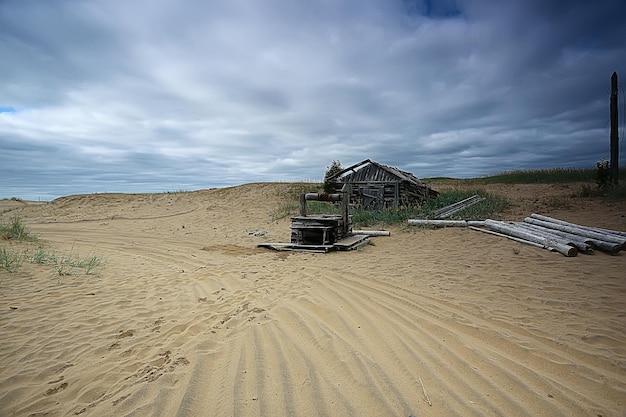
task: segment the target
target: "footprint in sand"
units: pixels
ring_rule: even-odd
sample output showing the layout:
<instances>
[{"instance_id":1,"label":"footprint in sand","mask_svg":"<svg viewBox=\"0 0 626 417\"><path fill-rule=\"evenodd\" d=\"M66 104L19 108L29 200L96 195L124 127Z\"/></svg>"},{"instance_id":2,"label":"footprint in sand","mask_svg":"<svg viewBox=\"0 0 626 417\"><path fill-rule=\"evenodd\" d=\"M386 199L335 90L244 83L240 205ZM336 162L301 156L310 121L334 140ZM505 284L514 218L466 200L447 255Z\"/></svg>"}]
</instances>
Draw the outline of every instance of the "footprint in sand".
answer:
<instances>
[{"instance_id":1,"label":"footprint in sand","mask_svg":"<svg viewBox=\"0 0 626 417\"><path fill-rule=\"evenodd\" d=\"M132 330L126 330L128 331L119 332L121 333L116 336L117 339L127 338L125 337L131 337L134 335L134 331Z\"/></svg>"},{"instance_id":2,"label":"footprint in sand","mask_svg":"<svg viewBox=\"0 0 626 417\"><path fill-rule=\"evenodd\" d=\"M68 387L68 383L65 382L54 388L49 389L46 391L46 395L52 395L57 393L67 388Z\"/></svg>"}]
</instances>

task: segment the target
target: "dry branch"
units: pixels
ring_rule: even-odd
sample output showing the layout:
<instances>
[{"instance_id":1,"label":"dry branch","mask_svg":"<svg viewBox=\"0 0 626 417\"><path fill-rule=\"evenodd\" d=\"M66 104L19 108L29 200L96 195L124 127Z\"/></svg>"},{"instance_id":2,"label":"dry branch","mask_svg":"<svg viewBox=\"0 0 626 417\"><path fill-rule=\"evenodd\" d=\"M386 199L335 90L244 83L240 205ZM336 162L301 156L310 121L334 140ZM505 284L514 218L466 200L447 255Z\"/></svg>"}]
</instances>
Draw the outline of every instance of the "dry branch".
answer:
<instances>
[{"instance_id":1,"label":"dry branch","mask_svg":"<svg viewBox=\"0 0 626 417\"><path fill-rule=\"evenodd\" d=\"M422 380L420 376L418 376L420 384L421 384L424 395L429 406L432 406L432 402L430 400L427 392Z\"/></svg>"}]
</instances>

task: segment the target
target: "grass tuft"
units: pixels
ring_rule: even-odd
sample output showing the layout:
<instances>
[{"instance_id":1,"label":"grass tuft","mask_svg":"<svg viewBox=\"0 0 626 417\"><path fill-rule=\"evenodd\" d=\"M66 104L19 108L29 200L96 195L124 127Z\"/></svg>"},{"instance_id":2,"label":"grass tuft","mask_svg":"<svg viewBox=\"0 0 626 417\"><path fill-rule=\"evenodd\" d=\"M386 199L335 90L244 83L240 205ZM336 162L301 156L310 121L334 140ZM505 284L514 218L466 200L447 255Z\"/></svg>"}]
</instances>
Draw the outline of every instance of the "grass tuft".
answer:
<instances>
[{"instance_id":1,"label":"grass tuft","mask_svg":"<svg viewBox=\"0 0 626 417\"><path fill-rule=\"evenodd\" d=\"M5 247L0 250L0 268L5 270L10 273L15 273L22 263L23 259L21 254L9 251Z\"/></svg>"},{"instance_id":2,"label":"grass tuft","mask_svg":"<svg viewBox=\"0 0 626 417\"><path fill-rule=\"evenodd\" d=\"M84 272L84 275L90 275L94 273L99 266L103 263L103 259L95 255L87 255L86 257L82 257L78 254L74 255L71 253L67 256L58 256L53 252L51 253L40 247L31 258L31 263L37 264L52 265L55 269L57 275L61 276L78 275L80 271Z\"/></svg>"},{"instance_id":3,"label":"grass tuft","mask_svg":"<svg viewBox=\"0 0 626 417\"><path fill-rule=\"evenodd\" d=\"M4 240L35 241L38 238L34 237L31 233L21 221L20 216L13 216L9 222L0 224L0 235Z\"/></svg>"},{"instance_id":4,"label":"grass tuft","mask_svg":"<svg viewBox=\"0 0 626 417\"><path fill-rule=\"evenodd\" d=\"M15 273L22 264L25 258L33 264L50 265L53 267L56 274L60 276L91 275L97 272L97 269L103 264L104 259L94 254L90 254L84 257L71 253L67 256L57 256L57 254L40 247L32 256L28 257L21 253L9 251L5 248L0 249L0 269L3 269L11 273Z\"/></svg>"}]
</instances>

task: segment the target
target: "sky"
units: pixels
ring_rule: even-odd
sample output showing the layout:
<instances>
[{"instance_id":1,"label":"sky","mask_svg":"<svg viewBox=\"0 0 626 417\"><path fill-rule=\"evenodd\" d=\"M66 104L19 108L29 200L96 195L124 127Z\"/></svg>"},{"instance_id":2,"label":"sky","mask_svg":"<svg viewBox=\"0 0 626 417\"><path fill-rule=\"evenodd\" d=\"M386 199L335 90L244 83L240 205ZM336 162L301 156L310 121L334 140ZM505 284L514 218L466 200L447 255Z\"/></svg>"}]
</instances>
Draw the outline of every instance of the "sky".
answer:
<instances>
[{"instance_id":1,"label":"sky","mask_svg":"<svg viewBox=\"0 0 626 417\"><path fill-rule=\"evenodd\" d=\"M609 117L610 75L615 71L626 81L626 2L620 0L261 0L0 0L0 198L47 200L71 194L118 192L128 193L186 191L256 182L322 181L327 167L336 159L345 167L369 159L408 171L421 178L438 177L472 178L514 170L545 168L593 168L599 159L609 159ZM623 89L620 83L620 142L624 134ZM626 151L620 146L622 167Z\"/></svg>"}]
</instances>

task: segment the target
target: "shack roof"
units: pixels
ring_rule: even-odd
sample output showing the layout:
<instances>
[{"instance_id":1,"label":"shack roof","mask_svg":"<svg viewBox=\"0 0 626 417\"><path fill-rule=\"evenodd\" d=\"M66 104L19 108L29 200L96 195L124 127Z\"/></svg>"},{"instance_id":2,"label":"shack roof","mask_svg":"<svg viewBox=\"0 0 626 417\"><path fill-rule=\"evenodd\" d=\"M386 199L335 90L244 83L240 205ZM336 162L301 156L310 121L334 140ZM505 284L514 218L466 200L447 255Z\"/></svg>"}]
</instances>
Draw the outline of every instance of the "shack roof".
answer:
<instances>
[{"instance_id":1,"label":"shack roof","mask_svg":"<svg viewBox=\"0 0 626 417\"><path fill-rule=\"evenodd\" d=\"M411 173L398 169L400 168L392 167L378 163L369 159L365 160L344 169L340 171L329 177L330 180L339 180L347 174L352 173L357 171L361 168L368 164L373 165L385 171L401 180L409 182L419 186L428 186Z\"/></svg>"}]
</instances>

